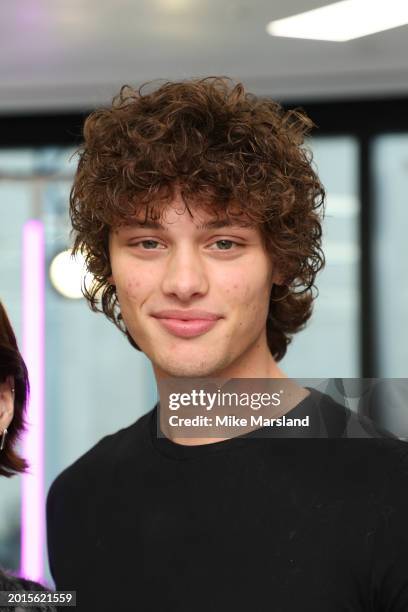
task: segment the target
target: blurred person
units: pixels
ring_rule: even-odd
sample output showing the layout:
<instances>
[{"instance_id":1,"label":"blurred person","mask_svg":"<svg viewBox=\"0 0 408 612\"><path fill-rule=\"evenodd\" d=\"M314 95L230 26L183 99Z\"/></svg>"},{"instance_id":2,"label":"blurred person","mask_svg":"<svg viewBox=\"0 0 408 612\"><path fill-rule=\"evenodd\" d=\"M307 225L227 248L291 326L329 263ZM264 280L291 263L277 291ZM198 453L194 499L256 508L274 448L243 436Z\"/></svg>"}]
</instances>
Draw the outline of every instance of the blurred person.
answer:
<instances>
[{"instance_id":1,"label":"blurred person","mask_svg":"<svg viewBox=\"0 0 408 612\"><path fill-rule=\"evenodd\" d=\"M19 351L15 335L4 307L0 301L0 475L9 478L17 474L26 472L29 466L24 458L20 457L16 449L16 445L25 428L24 413L29 392L29 380L26 366ZM38 583L23 578L10 575L0 568L0 591L18 591L19 593L29 591L50 591L45 587ZM23 610L43 610L47 612L52 612L56 609L51 606L28 607ZM0 610L22 610L22 607L12 608L0 605Z\"/></svg>"},{"instance_id":2,"label":"blurred person","mask_svg":"<svg viewBox=\"0 0 408 612\"><path fill-rule=\"evenodd\" d=\"M303 140L314 124L299 110L287 111L269 97L260 99L223 76L165 83L150 93L124 86L109 108L95 110L84 122L84 140L69 203L75 240L74 252L83 252L96 283L83 289L91 309L103 312L126 336L133 347L150 358L158 386L168 378L281 379L290 384L293 400L285 417L312 417L310 430L255 428L243 435L224 438L179 438L168 429L159 412L160 403L130 426L104 438L55 478L47 497L47 527L50 568L58 589L76 590L79 610L128 610L190 612L257 610L332 612L337 610L408 611L407 446L354 415L323 392L294 383L278 365L293 337L312 317L314 278L325 262L321 244L325 194Z\"/></svg>"}]
</instances>

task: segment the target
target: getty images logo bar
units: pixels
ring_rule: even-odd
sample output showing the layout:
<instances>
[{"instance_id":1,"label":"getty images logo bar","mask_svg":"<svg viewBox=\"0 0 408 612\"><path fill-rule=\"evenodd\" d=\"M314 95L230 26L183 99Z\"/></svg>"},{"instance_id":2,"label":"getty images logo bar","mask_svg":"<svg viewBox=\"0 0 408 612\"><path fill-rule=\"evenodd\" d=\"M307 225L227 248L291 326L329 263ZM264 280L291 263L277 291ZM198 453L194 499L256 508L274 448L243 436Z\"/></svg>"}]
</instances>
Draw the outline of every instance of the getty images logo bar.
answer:
<instances>
[{"instance_id":1,"label":"getty images logo bar","mask_svg":"<svg viewBox=\"0 0 408 612\"><path fill-rule=\"evenodd\" d=\"M352 438L393 437L408 440L408 379L378 379L370 378L326 379L256 378L232 379L210 378L181 378L171 377L158 382L157 394L158 416L157 437L184 438L217 438L224 439L238 436L261 437L300 437L321 438L334 437Z\"/></svg>"}]
</instances>

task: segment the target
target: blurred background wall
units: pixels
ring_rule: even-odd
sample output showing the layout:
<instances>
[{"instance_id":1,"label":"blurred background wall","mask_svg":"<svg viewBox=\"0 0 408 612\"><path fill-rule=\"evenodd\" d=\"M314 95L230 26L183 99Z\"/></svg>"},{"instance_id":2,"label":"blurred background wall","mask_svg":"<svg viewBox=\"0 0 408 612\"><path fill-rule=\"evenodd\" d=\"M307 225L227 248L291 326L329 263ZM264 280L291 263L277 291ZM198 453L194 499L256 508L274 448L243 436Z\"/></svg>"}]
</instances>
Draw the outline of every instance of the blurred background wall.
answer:
<instances>
[{"instance_id":1,"label":"blurred background wall","mask_svg":"<svg viewBox=\"0 0 408 612\"><path fill-rule=\"evenodd\" d=\"M48 270L55 256L69 247L68 196L76 161L74 149L80 143L83 118L96 106L108 104L124 83L136 86L153 79L173 80L210 75L226 75L243 82L251 92L274 97L288 108L302 107L317 124L308 143L313 151L316 166L328 194L323 247L328 265L317 277L318 296L312 321L294 339L281 365L290 376L300 378L407 377L408 364L408 247L406 237L408 222L408 48L407 25L344 42L272 37L266 31L267 22L330 3L319 0L234 1L196 0L112 0L16 2L5 0L0 6L0 295L20 340L22 344L22 239L24 223L33 218L42 221L45 234L45 382L44 495L56 475L104 436L132 423L156 402L156 391L151 366L102 315L91 314L82 298L66 298L52 285ZM21 477L0 481L0 564L17 571L21 561ZM408 437L407 419L403 408L382 416L383 424L402 437ZM44 546L42 576L50 578Z\"/></svg>"}]
</instances>

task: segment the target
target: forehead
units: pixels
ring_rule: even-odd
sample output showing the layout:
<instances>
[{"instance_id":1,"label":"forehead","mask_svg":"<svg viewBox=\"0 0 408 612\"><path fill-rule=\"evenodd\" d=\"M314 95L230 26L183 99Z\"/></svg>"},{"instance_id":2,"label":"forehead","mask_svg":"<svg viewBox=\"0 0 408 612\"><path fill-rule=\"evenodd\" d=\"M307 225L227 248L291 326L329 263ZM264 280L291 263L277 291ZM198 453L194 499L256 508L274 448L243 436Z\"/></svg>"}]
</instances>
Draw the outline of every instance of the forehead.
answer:
<instances>
[{"instance_id":1,"label":"forehead","mask_svg":"<svg viewBox=\"0 0 408 612\"><path fill-rule=\"evenodd\" d=\"M193 221L192 224L196 230L201 231L212 229L218 229L228 227L255 228L255 225L251 223L238 220L235 221L230 219L224 218L226 219L215 219L202 222ZM172 224L170 223L148 220L144 221L136 219L132 221L130 220L126 222L121 226L125 229L137 229L135 228L154 229L168 231Z\"/></svg>"},{"instance_id":2,"label":"forehead","mask_svg":"<svg viewBox=\"0 0 408 612\"><path fill-rule=\"evenodd\" d=\"M227 227L256 228L257 224L240 211L228 214L224 211L216 211L208 210L196 207L192 210L186 207L187 206L169 206L163 209L157 214L153 214L149 211L137 212L130 218L123 220L119 225L125 229L135 229L139 228L169 231L174 225L178 226L186 224L194 228L198 231L202 231Z\"/></svg>"}]
</instances>

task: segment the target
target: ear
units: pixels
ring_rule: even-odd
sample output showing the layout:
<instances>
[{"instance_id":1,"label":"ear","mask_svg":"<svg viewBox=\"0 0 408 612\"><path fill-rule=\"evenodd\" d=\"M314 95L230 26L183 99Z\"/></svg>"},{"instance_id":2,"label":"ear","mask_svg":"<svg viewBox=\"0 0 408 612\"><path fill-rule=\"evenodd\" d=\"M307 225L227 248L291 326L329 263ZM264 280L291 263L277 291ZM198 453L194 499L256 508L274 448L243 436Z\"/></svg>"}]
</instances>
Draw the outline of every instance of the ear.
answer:
<instances>
[{"instance_id":1,"label":"ear","mask_svg":"<svg viewBox=\"0 0 408 612\"><path fill-rule=\"evenodd\" d=\"M13 419L14 415L14 392L11 390L14 389L14 380L12 377L8 377L4 383L0 383L0 434L6 429L8 428Z\"/></svg>"},{"instance_id":2,"label":"ear","mask_svg":"<svg viewBox=\"0 0 408 612\"><path fill-rule=\"evenodd\" d=\"M287 281L286 275L284 273L285 267L286 269L285 262L283 259L276 256L272 256L271 261L271 287L274 285L279 285L277 286L285 285Z\"/></svg>"},{"instance_id":3,"label":"ear","mask_svg":"<svg viewBox=\"0 0 408 612\"><path fill-rule=\"evenodd\" d=\"M282 275L278 269L275 270L277 271L274 271L272 279L272 283L273 285L275 284L280 286L285 284L285 279L283 273Z\"/></svg>"},{"instance_id":4,"label":"ear","mask_svg":"<svg viewBox=\"0 0 408 612\"><path fill-rule=\"evenodd\" d=\"M113 276L112 274L107 278L108 282L112 285L115 285L114 278L113 280Z\"/></svg>"}]
</instances>

